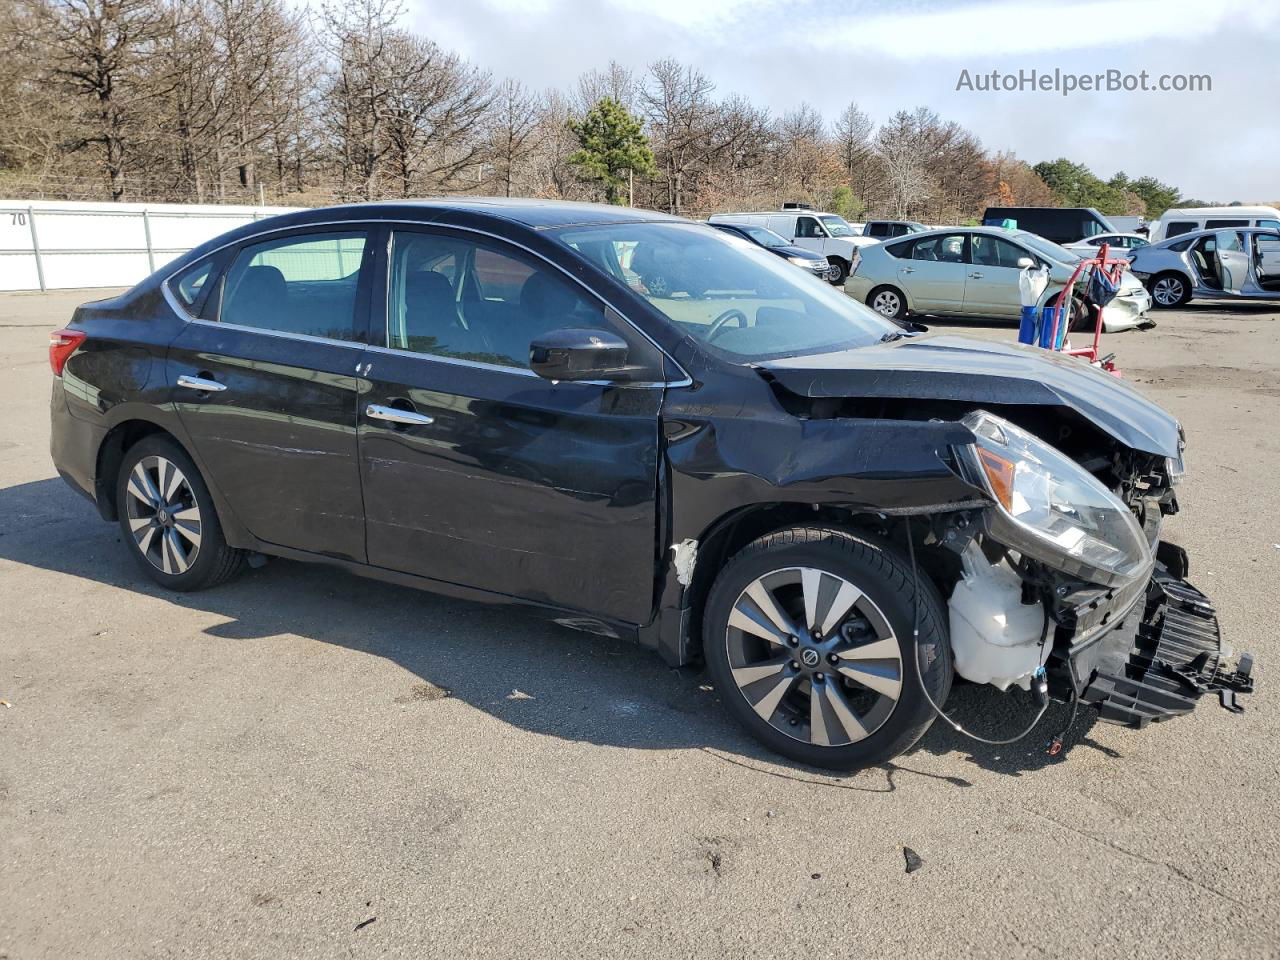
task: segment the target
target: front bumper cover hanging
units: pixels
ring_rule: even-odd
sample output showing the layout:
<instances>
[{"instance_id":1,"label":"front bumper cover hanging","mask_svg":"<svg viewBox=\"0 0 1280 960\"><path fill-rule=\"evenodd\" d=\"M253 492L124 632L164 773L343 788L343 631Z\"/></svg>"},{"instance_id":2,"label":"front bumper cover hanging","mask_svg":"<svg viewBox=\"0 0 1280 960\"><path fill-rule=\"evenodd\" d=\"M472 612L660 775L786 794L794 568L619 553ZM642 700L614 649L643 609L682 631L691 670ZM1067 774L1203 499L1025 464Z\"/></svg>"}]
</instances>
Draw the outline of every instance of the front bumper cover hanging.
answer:
<instances>
[{"instance_id":1,"label":"front bumper cover hanging","mask_svg":"<svg viewBox=\"0 0 1280 960\"><path fill-rule=\"evenodd\" d=\"M1097 705L1101 719L1138 728L1192 711L1201 695L1216 691L1223 707L1235 713L1244 712L1237 696L1253 692L1253 655L1244 652L1233 666L1229 663L1230 655L1223 646L1216 612L1205 595L1158 564L1146 591L1145 604L1140 603L1127 620L1137 621L1120 626L1104 641L1071 657L1071 674L1082 701Z\"/></svg>"}]
</instances>

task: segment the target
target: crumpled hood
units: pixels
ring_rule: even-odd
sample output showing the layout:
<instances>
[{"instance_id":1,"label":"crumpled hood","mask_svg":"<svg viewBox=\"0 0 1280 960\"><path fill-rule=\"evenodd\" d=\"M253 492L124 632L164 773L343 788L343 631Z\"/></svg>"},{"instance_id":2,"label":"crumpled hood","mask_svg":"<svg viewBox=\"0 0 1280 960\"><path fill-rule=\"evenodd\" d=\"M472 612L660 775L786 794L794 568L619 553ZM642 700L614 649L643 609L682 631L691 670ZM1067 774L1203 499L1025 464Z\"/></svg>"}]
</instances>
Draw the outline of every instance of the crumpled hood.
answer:
<instances>
[{"instance_id":1,"label":"crumpled hood","mask_svg":"<svg viewBox=\"0 0 1280 960\"><path fill-rule=\"evenodd\" d=\"M896 398L933 399L995 404L1063 406L1071 408L1128 447L1155 455L1178 456L1178 421L1123 380L1103 372L1080 359L1020 344L981 341L951 334L936 334L844 351L780 359L757 364L789 391L805 397Z\"/></svg>"}]
</instances>

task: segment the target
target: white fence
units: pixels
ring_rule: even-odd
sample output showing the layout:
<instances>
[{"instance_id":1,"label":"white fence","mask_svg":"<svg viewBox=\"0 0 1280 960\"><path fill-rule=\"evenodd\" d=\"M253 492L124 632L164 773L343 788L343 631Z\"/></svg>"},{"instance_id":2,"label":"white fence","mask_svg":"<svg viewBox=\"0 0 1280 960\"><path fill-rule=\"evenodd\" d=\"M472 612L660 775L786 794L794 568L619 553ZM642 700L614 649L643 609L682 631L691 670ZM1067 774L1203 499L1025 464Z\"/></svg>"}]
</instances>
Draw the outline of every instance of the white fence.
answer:
<instances>
[{"instance_id":1,"label":"white fence","mask_svg":"<svg viewBox=\"0 0 1280 960\"><path fill-rule=\"evenodd\" d=\"M0 200L0 290L45 290L69 288L131 286L177 256L234 227L296 209L273 207Z\"/></svg>"}]
</instances>

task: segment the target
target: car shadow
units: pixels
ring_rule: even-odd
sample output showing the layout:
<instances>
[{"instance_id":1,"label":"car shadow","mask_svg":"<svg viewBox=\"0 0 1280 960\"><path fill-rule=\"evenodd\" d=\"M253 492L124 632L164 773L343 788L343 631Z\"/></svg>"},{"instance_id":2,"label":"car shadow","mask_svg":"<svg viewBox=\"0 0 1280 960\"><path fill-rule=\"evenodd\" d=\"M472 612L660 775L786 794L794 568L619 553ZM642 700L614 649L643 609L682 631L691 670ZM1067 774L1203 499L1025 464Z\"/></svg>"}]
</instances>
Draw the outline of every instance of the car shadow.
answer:
<instances>
[{"instance_id":1,"label":"car shadow","mask_svg":"<svg viewBox=\"0 0 1280 960\"><path fill-rule=\"evenodd\" d=\"M967 740L939 721L911 752L879 768L884 778L836 775L789 762L755 743L722 711L718 694L699 671L669 669L655 654L627 641L589 635L534 618L513 607L466 602L363 578L331 567L277 560L217 588L180 595L156 586L127 555L118 525L101 522L92 506L56 477L0 489L0 559L163 599L223 618L204 632L207 636L254 643L289 634L391 660L417 678L377 694L399 702L455 697L523 730L573 741L642 749L701 749L727 763L750 767L762 774L864 792L891 792L903 776L937 779L960 788L973 785L963 778L931 772L912 758L922 753L940 756L961 753L982 769L1015 777L1057 762L1043 750L1047 738L1065 722L1065 706L1053 704L1045 722L1018 747L990 747ZM997 738L1034 711L988 688L959 684L946 707L961 724ZM1083 708L1067 742L1088 745L1094 712Z\"/></svg>"}]
</instances>

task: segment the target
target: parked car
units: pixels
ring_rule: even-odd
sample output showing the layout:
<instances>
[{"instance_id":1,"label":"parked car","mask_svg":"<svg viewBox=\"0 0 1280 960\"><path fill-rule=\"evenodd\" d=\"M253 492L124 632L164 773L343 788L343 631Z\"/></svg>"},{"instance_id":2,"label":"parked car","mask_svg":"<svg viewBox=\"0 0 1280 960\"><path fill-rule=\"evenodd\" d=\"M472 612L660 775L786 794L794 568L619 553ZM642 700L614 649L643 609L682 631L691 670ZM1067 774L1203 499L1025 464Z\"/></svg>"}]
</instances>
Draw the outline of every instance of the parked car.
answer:
<instances>
[{"instance_id":1,"label":"parked car","mask_svg":"<svg viewBox=\"0 0 1280 960\"><path fill-rule=\"evenodd\" d=\"M1257 227L1267 229L1280 229L1280 210L1267 206L1246 207L1242 206L1179 208L1167 210L1150 228L1148 235L1150 241L1154 243L1192 232L1232 228Z\"/></svg>"},{"instance_id":2,"label":"parked car","mask_svg":"<svg viewBox=\"0 0 1280 960\"><path fill-rule=\"evenodd\" d=\"M845 293L891 319L902 320L908 313L950 316L980 316L1017 320L1021 314L1019 273L1026 265L1047 266L1051 276L1040 303L1053 304L1063 289L1080 259L1076 254L1033 233L991 227L942 228L864 249L860 263L845 284ZM1104 330L1112 332L1145 324L1151 298L1141 282L1126 271L1117 297L1103 311ZM1079 301L1072 307L1072 329L1093 329L1096 320Z\"/></svg>"},{"instance_id":3,"label":"parked car","mask_svg":"<svg viewBox=\"0 0 1280 960\"><path fill-rule=\"evenodd\" d=\"M779 211L750 213L714 214L707 221L713 224L727 223L750 224L765 227L798 246L824 256L834 269L830 279L833 284L841 285L858 259L860 250L879 241L861 236L842 218L835 214L819 212L807 208L791 207Z\"/></svg>"},{"instance_id":4,"label":"parked car","mask_svg":"<svg viewBox=\"0 0 1280 960\"><path fill-rule=\"evenodd\" d=\"M1065 249L1084 257L1097 257L1104 243L1111 248L1111 252L1117 257L1127 256L1128 251L1148 245L1150 241L1145 236L1135 233L1111 233L1097 235L1075 243L1065 245Z\"/></svg>"},{"instance_id":5,"label":"parked car","mask_svg":"<svg viewBox=\"0 0 1280 960\"><path fill-rule=\"evenodd\" d=\"M988 207L983 215L983 226L1002 226L1005 220L1014 220L1017 229L1031 232L1060 245L1075 243L1097 234L1113 234L1121 232L1104 216L1093 208L1025 207Z\"/></svg>"},{"instance_id":6,"label":"parked car","mask_svg":"<svg viewBox=\"0 0 1280 960\"><path fill-rule=\"evenodd\" d=\"M929 227L917 222L909 221L876 220L878 221L869 221L863 225L862 232L863 236L882 240L926 231Z\"/></svg>"},{"instance_id":7,"label":"parked car","mask_svg":"<svg viewBox=\"0 0 1280 960\"><path fill-rule=\"evenodd\" d=\"M768 229L754 224L717 222L709 224L714 228L752 243L818 277L828 280L834 280L837 275L837 268L830 264L824 256L794 245L779 235Z\"/></svg>"},{"instance_id":8,"label":"parked car","mask_svg":"<svg viewBox=\"0 0 1280 960\"><path fill-rule=\"evenodd\" d=\"M1156 306L1165 308L1181 306L1196 297L1280 300L1280 229L1245 228L1241 229L1205 230L1177 236L1136 250L1129 264L1133 274L1146 283Z\"/></svg>"},{"instance_id":9,"label":"parked car","mask_svg":"<svg viewBox=\"0 0 1280 960\"><path fill-rule=\"evenodd\" d=\"M1179 423L1127 383L1044 351L948 336L916 337L764 251L683 219L608 206L471 198L315 209L247 224L193 250L119 297L83 305L50 342L52 454L58 472L121 529L123 548L166 591L207 588L240 573L250 555L320 561L377 579L536 611L566 626L647 644L676 666L703 660L725 706L763 743L797 761L841 768L884 762L908 748L944 709L953 676L1097 704L1104 718L1136 726L1188 711L1200 690L1247 690L1249 671L1220 668L1217 622L1205 598L1184 582L1185 553L1160 539L1161 518L1176 511L1184 448ZM636 290L621 261L649 250L655 259L700 262L741 284L729 294L673 300ZM1180 642L1152 652L1174 620ZM375 610L361 628L378 630Z\"/></svg>"}]
</instances>

